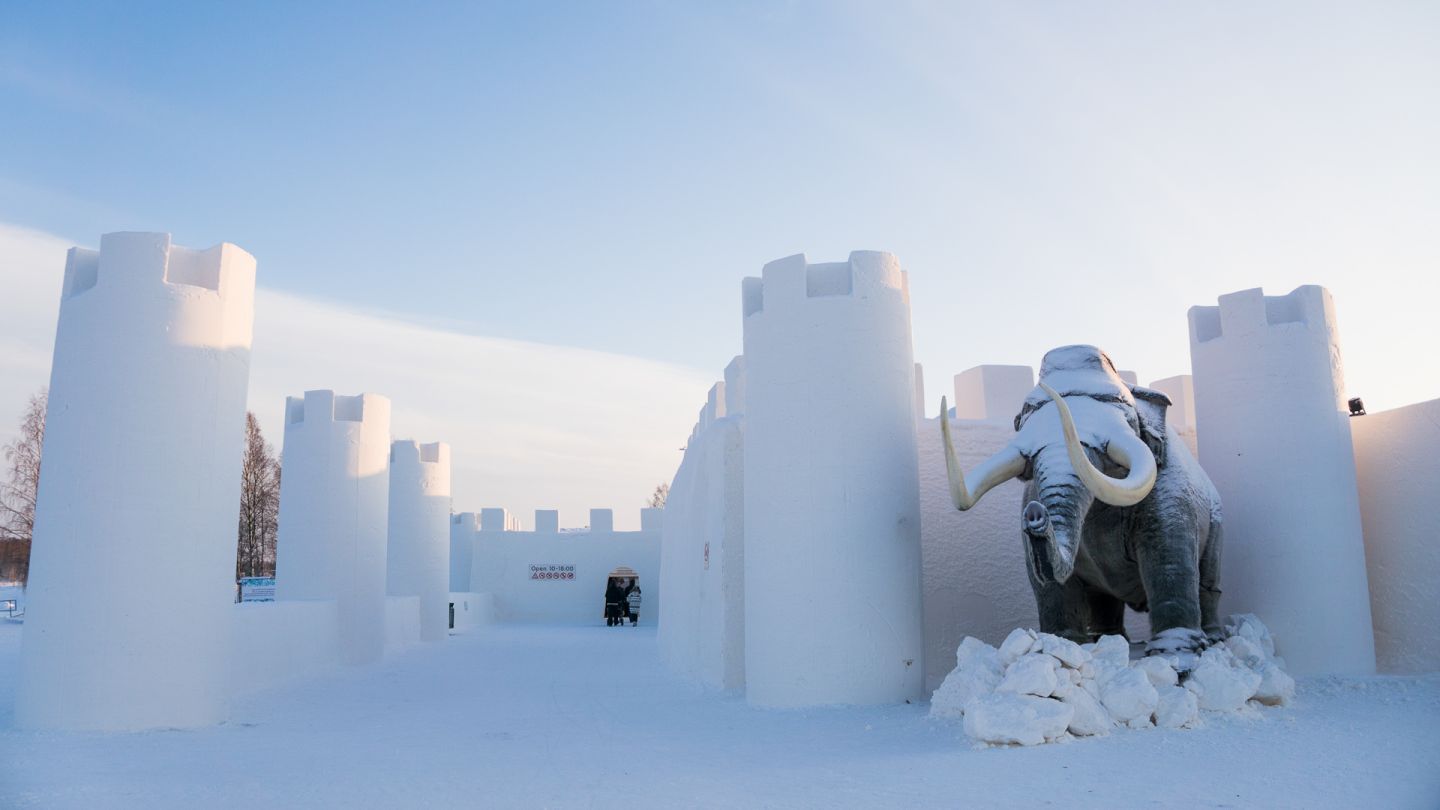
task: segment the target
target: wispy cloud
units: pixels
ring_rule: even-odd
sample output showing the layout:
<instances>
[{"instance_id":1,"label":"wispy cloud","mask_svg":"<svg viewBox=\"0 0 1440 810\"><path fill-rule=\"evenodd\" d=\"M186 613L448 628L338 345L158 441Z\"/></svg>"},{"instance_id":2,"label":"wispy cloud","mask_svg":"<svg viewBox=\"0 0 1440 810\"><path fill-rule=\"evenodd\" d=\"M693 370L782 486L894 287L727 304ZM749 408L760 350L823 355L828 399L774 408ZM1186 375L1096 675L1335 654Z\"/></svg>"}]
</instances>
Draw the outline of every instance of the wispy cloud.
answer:
<instances>
[{"instance_id":1,"label":"wispy cloud","mask_svg":"<svg viewBox=\"0 0 1440 810\"><path fill-rule=\"evenodd\" d=\"M615 507L617 528L637 526L639 509L654 486L674 473L681 447L711 379L690 369L627 356L465 334L262 289L258 291L250 402L275 444L281 443L283 397L316 388L332 388L342 393L375 392L392 398L394 436L447 441L454 447L455 509L463 511L498 505L512 509L529 526L536 508L560 508L563 525L584 525L591 507ZM0 439L8 435L30 393L47 381L66 242L47 234L0 224L0 346Z\"/></svg>"}]
</instances>

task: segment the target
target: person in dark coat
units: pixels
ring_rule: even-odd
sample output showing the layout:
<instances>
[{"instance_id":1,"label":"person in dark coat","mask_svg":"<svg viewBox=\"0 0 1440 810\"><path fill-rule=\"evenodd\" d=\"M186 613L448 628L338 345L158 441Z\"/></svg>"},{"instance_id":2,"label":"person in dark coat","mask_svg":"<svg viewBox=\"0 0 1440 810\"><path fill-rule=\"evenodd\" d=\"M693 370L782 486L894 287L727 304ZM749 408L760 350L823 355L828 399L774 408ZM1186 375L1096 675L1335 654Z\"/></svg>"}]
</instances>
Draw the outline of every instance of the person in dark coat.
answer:
<instances>
[{"instance_id":1,"label":"person in dark coat","mask_svg":"<svg viewBox=\"0 0 1440 810\"><path fill-rule=\"evenodd\" d=\"M605 616L608 626L623 625L625 591L621 584L621 580L617 578L610 578L607 582L607 586L605 598Z\"/></svg>"}]
</instances>

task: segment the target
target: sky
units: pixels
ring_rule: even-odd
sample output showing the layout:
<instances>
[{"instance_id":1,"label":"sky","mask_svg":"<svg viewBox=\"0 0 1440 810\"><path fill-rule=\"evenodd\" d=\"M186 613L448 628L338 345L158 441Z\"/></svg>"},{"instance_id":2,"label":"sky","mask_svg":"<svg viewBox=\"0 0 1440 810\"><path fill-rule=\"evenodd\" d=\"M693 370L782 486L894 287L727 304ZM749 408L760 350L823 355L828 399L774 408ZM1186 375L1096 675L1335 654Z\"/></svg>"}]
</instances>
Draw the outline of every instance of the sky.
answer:
<instances>
[{"instance_id":1,"label":"sky","mask_svg":"<svg viewBox=\"0 0 1440 810\"><path fill-rule=\"evenodd\" d=\"M1434 357L1440 248L1440 7L1433 3L637 3L213 4L11 2L0 5L0 224L0 299L56 296L62 267L57 245L95 245L104 231L165 230L187 247L233 241L258 257L261 290L251 406L278 415L280 395L318 386L386 393L438 434L505 437L568 512L583 502L627 510L672 472L706 387L741 348L740 280L773 259L804 251L814 261L838 261L857 248L893 251L910 272L916 359L924 364L931 414L954 373L985 362L1036 365L1049 347L1094 342L1143 382L1189 372L1186 310L1238 289L1324 284L1336 298L1349 392L1377 410L1440 397ZM510 367L500 346L528 357L505 397L566 404L573 419L623 419L614 432L567 429L564 443L594 438L583 473L544 429L554 415L508 406L465 411L438 380L466 380L481 402L501 399L479 380ZM28 389L42 382L54 325L29 313L0 323L6 375L0 382L0 432L11 430ZM372 326L415 342L405 370L332 365ZM479 482L456 492L459 508L530 503ZM312 343L282 363L264 357L285 330ZM348 325L326 343L306 318ZM616 478L602 460L645 468Z\"/></svg>"}]
</instances>

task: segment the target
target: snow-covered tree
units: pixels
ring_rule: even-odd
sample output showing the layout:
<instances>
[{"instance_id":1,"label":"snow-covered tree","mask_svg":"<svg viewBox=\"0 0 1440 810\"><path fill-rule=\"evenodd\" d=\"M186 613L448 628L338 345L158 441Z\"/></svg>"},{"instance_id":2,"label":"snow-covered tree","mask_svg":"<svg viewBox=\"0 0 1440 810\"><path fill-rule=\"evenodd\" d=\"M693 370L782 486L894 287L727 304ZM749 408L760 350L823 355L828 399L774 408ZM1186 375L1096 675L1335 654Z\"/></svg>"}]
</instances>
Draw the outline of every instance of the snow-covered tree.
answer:
<instances>
[{"instance_id":1,"label":"snow-covered tree","mask_svg":"<svg viewBox=\"0 0 1440 810\"><path fill-rule=\"evenodd\" d=\"M27 581L44 436L48 390L43 388L30 398L17 437L4 446L3 453L7 473L0 485L0 579Z\"/></svg>"}]
</instances>

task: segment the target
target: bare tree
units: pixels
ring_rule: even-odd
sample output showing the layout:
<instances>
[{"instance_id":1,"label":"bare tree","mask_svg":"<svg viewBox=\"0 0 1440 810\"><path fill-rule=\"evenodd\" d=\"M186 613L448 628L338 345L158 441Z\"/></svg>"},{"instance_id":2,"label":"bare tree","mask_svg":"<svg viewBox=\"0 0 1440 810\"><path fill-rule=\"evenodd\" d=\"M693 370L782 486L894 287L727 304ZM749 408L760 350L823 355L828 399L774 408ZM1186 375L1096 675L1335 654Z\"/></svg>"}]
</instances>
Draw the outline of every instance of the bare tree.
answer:
<instances>
[{"instance_id":1,"label":"bare tree","mask_svg":"<svg viewBox=\"0 0 1440 810\"><path fill-rule=\"evenodd\" d=\"M670 485L662 481L656 488L650 497L647 502L647 506L654 508L664 508L669 495Z\"/></svg>"},{"instance_id":2,"label":"bare tree","mask_svg":"<svg viewBox=\"0 0 1440 810\"><path fill-rule=\"evenodd\" d=\"M274 575L281 466L271 447L265 440L260 425L253 413L246 412L246 446L242 464L242 484L237 553L236 577Z\"/></svg>"},{"instance_id":3,"label":"bare tree","mask_svg":"<svg viewBox=\"0 0 1440 810\"><path fill-rule=\"evenodd\" d=\"M48 389L43 388L30 398L17 438L4 446L3 454L8 470L7 479L0 483L0 579L20 581L23 585L28 579L28 569L35 515L36 498L38 490L48 397Z\"/></svg>"}]
</instances>

